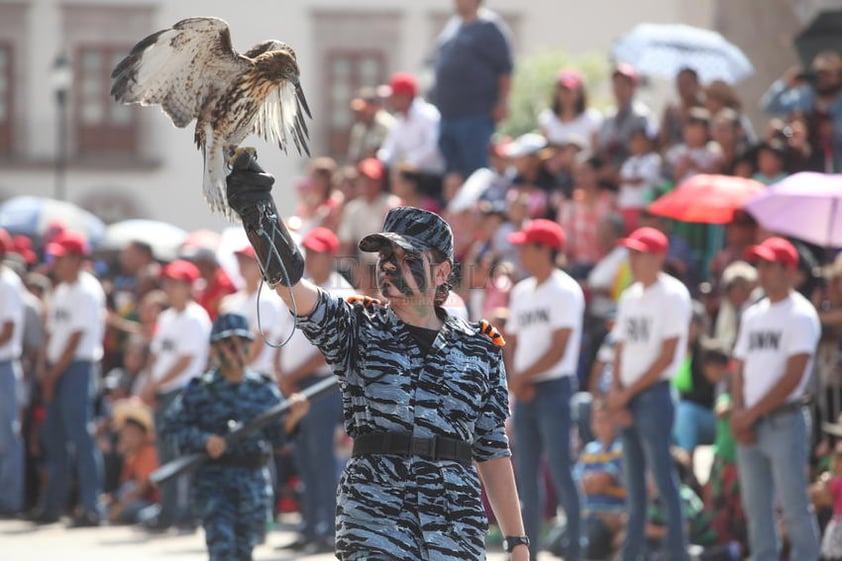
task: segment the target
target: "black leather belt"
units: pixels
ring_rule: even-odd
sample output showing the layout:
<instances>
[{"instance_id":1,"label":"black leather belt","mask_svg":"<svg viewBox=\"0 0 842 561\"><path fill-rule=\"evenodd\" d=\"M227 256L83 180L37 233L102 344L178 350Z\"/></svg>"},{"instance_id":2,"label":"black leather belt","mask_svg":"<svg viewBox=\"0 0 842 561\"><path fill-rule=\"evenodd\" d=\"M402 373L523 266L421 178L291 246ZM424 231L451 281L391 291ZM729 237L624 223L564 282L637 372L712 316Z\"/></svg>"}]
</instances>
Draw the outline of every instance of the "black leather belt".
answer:
<instances>
[{"instance_id":1,"label":"black leather belt","mask_svg":"<svg viewBox=\"0 0 842 561\"><path fill-rule=\"evenodd\" d=\"M431 460L450 460L470 465L472 461L471 445L463 440L439 436L431 438L423 438L415 437L410 433L386 432L378 432L361 435L354 439L353 456L358 456L372 454L386 454L406 456L417 456Z\"/></svg>"},{"instance_id":2,"label":"black leather belt","mask_svg":"<svg viewBox=\"0 0 842 561\"><path fill-rule=\"evenodd\" d=\"M763 416L763 418L770 418L791 413L800 412L805 405L807 404L805 400L799 399L800 400L786 402L780 405Z\"/></svg>"},{"instance_id":3,"label":"black leather belt","mask_svg":"<svg viewBox=\"0 0 842 561\"><path fill-rule=\"evenodd\" d=\"M209 460L209 464L218 466L251 469L261 469L267 465L270 457L268 454L244 454L242 455L224 455L216 459Z\"/></svg>"}]
</instances>

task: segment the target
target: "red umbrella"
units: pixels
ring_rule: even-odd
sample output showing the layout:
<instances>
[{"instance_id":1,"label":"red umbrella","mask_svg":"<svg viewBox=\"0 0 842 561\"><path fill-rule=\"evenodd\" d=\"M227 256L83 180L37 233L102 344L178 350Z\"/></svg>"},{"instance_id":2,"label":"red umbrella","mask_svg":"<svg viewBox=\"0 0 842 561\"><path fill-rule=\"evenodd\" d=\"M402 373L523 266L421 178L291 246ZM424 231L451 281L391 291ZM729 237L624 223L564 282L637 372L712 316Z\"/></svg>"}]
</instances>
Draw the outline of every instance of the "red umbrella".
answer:
<instances>
[{"instance_id":1,"label":"red umbrella","mask_svg":"<svg viewBox=\"0 0 842 561\"><path fill-rule=\"evenodd\" d=\"M686 222L724 224L732 221L734 211L743 207L745 203L760 193L766 190L766 186L754 180L733 176L700 174L685 180L673 190L653 202L648 208L650 213Z\"/></svg>"}]
</instances>

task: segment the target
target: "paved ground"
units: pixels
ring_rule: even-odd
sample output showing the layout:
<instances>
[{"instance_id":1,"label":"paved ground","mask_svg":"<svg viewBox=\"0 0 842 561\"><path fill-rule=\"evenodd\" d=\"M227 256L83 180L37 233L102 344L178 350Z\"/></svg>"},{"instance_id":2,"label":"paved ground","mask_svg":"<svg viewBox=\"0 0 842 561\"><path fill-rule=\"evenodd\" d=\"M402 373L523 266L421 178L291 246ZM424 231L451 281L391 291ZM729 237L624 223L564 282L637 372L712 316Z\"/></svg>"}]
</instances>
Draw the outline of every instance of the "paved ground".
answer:
<instances>
[{"instance_id":1,"label":"paved ground","mask_svg":"<svg viewBox=\"0 0 842 561\"><path fill-rule=\"evenodd\" d=\"M0 523L0 560L5 561L205 561L207 557L201 530L189 536L167 535L151 536L142 531L126 527L105 527L85 529L66 529L61 523L38 528L25 521L4 520ZM269 534L267 544L257 548L254 555L255 561L289 561L299 559L310 561L323 561L336 560L332 553L307 556L276 550L277 546L292 540L294 535L288 530L282 529ZM489 553L488 561L502 561L506 558L501 552ZM557 558L544 554L541 559L549 561Z\"/></svg>"},{"instance_id":2,"label":"paved ground","mask_svg":"<svg viewBox=\"0 0 842 561\"><path fill-rule=\"evenodd\" d=\"M36 527L27 522L15 520L0 520L0 561L203 561L207 559L201 530L189 536L167 535L157 535L151 536L140 530L127 527L106 527L70 530L59 524L42 527ZM280 529L269 534L266 544L255 549L255 561L290 561L300 559L311 561L328 561L336 559L332 554L305 556L277 550L277 546L292 541L294 536L290 529L294 520L286 520ZM698 475L704 480L711 460L711 449L703 446L697 453L696 458ZM505 555L500 552L490 552L487 561L504 561ZM550 561L559 559L544 552L537 561Z\"/></svg>"}]
</instances>

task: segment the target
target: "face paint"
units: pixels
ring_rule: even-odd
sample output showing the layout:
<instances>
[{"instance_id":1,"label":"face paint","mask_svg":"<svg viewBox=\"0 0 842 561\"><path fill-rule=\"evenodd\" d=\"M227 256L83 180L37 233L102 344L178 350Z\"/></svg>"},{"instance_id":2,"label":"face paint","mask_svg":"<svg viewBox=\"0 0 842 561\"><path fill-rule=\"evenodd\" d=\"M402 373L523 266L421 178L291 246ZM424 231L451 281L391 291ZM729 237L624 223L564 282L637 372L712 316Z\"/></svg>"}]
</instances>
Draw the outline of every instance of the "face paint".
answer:
<instances>
[{"instance_id":1,"label":"face paint","mask_svg":"<svg viewBox=\"0 0 842 561\"><path fill-rule=\"evenodd\" d=\"M428 274L425 265L425 258L423 254L406 252L404 259L399 259L394 251L383 249L378 260L378 286L385 295L387 285L392 286L405 296L413 296L426 291L428 284ZM415 288L408 282L407 272L414 281Z\"/></svg>"},{"instance_id":2,"label":"face paint","mask_svg":"<svg viewBox=\"0 0 842 561\"><path fill-rule=\"evenodd\" d=\"M237 369L243 369L246 364L246 356L245 347L238 337L237 338L225 339L217 343L218 357L221 367L226 370Z\"/></svg>"}]
</instances>

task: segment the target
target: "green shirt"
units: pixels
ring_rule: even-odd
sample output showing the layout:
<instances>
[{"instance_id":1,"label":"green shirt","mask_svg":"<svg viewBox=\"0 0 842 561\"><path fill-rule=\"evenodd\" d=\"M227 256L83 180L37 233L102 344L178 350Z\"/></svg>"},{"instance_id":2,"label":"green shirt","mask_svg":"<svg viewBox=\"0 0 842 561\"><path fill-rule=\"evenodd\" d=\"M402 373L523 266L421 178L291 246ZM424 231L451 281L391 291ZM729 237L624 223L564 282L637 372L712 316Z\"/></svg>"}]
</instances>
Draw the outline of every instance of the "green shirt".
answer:
<instances>
[{"instance_id":1,"label":"green shirt","mask_svg":"<svg viewBox=\"0 0 842 561\"><path fill-rule=\"evenodd\" d=\"M714 454L727 463L736 463L736 441L733 435L730 424L730 414L717 419L716 434L714 445ZM716 409L723 405L730 405L732 400L730 394L725 393L719 396L716 402Z\"/></svg>"}]
</instances>

